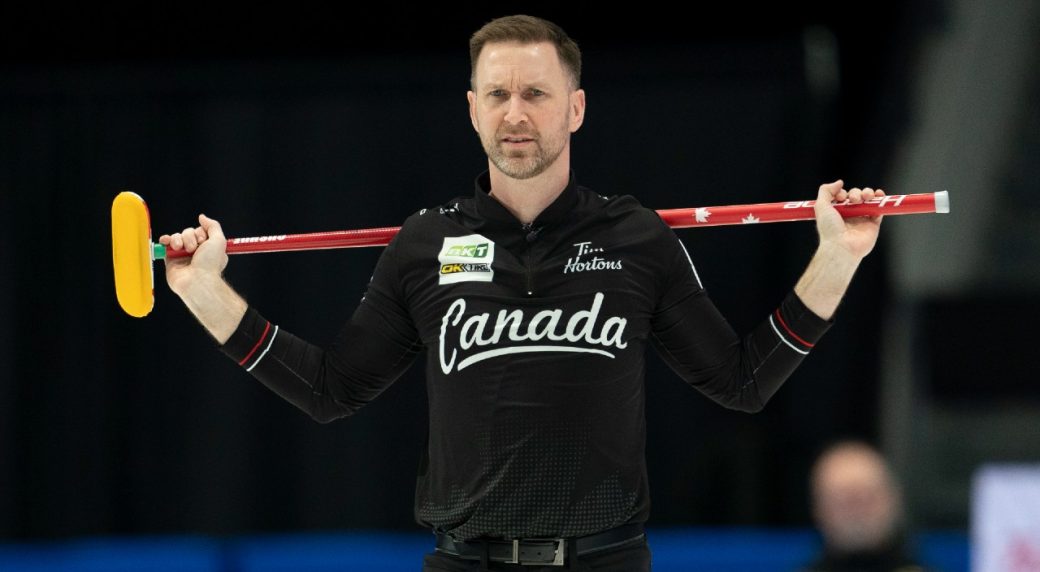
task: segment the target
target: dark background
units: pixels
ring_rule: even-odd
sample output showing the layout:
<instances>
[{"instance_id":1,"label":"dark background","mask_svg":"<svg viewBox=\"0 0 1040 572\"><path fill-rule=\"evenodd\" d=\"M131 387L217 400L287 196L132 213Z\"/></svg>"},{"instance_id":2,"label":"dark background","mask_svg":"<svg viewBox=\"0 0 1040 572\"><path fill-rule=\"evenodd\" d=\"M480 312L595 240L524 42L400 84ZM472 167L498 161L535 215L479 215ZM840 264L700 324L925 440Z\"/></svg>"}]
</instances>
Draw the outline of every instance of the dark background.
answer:
<instances>
[{"instance_id":1,"label":"dark background","mask_svg":"<svg viewBox=\"0 0 1040 572\"><path fill-rule=\"evenodd\" d=\"M818 184L841 177L848 185L885 186L893 148L909 122L906 106L921 31L942 24L942 11L923 1L833 5L817 3L772 10L692 7L693 17L646 5L635 13L538 7L462 10L366 7L367 15L295 11L146 8L118 13L96 8L32 13L6 11L0 45L0 349L0 536L19 539L117 533L195 532L227 534L245 531L369 527L415 529L411 514L414 476L425 434L425 391L419 362L386 393L352 418L321 427L269 392L224 357L157 275L155 311L145 319L130 319L116 305L110 260L109 205L120 190L133 190L148 199L155 235L192 225L200 210L221 220L230 237L395 225L412 212L472 192L472 178L487 164L466 116L469 35L492 16L530 12L559 22L583 47L588 108L585 126L574 138L573 166L581 183L603 194L633 194L649 207L666 208L814 198ZM887 286L885 238L864 263L831 332L764 412L754 416L725 411L691 390L653 356L647 375L652 524L807 525L806 474L813 458L825 443L849 435L877 441L878 336ZM355 308L380 251L374 249L235 257L226 277L271 320L313 342L326 342ZM679 231L716 303L739 332L753 328L793 285L816 245L811 223ZM807 36L833 39L840 71L834 90L813 89L806 76Z\"/></svg>"}]
</instances>

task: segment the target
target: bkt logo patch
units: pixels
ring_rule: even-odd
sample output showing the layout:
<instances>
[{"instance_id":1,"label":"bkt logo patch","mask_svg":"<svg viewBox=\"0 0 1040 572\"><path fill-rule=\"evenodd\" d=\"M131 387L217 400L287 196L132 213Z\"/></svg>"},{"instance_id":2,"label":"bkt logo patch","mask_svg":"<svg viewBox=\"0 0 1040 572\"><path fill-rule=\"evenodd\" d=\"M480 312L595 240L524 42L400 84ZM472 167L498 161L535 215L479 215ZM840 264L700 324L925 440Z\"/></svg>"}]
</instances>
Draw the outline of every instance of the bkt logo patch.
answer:
<instances>
[{"instance_id":1,"label":"bkt logo patch","mask_svg":"<svg viewBox=\"0 0 1040 572\"><path fill-rule=\"evenodd\" d=\"M494 274L492 264L494 257L494 242L479 234L457 237L445 237L442 247L438 256L439 266L438 280L440 285L450 284L468 281L491 282Z\"/></svg>"},{"instance_id":2,"label":"bkt logo patch","mask_svg":"<svg viewBox=\"0 0 1040 572\"><path fill-rule=\"evenodd\" d=\"M452 256L474 258L482 258L486 256L488 249L488 243L482 243L480 244L451 246L445 254L447 256Z\"/></svg>"}]
</instances>

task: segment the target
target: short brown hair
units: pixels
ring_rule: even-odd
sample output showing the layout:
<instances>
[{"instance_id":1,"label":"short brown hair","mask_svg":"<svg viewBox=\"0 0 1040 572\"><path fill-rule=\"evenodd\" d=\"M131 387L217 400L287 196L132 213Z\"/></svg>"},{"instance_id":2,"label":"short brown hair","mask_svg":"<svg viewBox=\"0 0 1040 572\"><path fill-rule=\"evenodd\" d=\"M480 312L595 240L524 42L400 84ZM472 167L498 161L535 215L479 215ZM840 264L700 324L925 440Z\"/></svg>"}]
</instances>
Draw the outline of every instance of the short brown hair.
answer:
<instances>
[{"instance_id":1,"label":"short brown hair","mask_svg":"<svg viewBox=\"0 0 1040 572\"><path fill-rule=\"evenodd\" d=\"M581 54L576 42L570 38L560 26L547 20L527 15L514 15L497 18L487 23L473 34L469 42L471 62L471 84L475 79L477 61L485 44L499 42L518 42L524 44L549 42L554 45L562 65L571 76L574 90L580 86L581 64Z\"/></svg>"}]
</instances>

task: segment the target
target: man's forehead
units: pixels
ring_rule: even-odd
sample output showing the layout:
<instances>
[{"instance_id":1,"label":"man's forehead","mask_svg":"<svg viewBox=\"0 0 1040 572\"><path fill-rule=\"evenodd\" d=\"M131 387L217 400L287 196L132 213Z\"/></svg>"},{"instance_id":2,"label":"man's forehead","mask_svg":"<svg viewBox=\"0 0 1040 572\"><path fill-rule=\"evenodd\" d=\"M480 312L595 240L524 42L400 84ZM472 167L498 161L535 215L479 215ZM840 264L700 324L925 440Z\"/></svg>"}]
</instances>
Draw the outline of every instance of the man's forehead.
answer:
<instances>
[{"instance_id":1,"label":"man's forehead","mask_svg":"<svg viewBox=\"0 0 1040 572\"><path fill-rule=\"evenodd\" d=\"M563 77L563 71L554 45L548 42L536 43L490 43L485 45L479 57L476 71L479 85L512 83L518 80L525 84L549 81Z\"/></svg>"},{"instance_id":2,"label":"man's forehead","mask_svg":"<svg viewBox=\"0 0 1040 572\"><path fill-rule=\"evenodd\" d=\"M843 451L833 455L822 464L820 471L822 479L834 482L855 482L883 480L885 475L884 466L880 459L868 453L857 451Z\"/></svg>"}]
</instances>

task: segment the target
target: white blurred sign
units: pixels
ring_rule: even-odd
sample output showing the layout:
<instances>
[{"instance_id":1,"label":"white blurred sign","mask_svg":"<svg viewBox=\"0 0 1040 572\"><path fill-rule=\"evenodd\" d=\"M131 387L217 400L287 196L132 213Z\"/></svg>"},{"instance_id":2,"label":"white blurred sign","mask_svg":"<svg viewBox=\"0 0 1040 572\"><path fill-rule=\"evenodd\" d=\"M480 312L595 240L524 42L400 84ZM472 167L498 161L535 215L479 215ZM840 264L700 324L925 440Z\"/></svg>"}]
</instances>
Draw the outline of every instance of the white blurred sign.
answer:
<instances>
[{"instance_id":1,"label":"white blurred sign","mask_svg":"<svg viewBox=\"0 0 1040 572\"><path fill-rule=\"evenodd\" d=\"M992 465L983 467L976 472L973 485L972 516L972 571L977 572L1040 572L1040 465Z\"/></svg>"}]
</instances>

